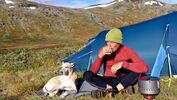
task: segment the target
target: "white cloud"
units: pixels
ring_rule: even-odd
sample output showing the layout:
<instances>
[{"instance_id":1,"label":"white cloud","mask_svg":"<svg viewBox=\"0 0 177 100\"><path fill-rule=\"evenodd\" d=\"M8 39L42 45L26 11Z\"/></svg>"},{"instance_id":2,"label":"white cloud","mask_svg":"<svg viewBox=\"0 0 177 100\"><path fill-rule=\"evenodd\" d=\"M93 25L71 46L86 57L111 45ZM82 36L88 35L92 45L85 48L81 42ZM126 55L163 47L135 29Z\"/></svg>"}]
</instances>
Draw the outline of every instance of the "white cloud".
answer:
<instances>
[{"instance_id":1,"label":"white cloud","mask_svg":"<svg viewBox=\"0 0 177 100\"><path fill-rule=\"evenodd\" d=\"M47 4L52 4L63 1L64 0L28 0L31 1L42 3Z\"/></svg>"},{"instance_id":2,"label":"white cloud","mask_svg":"<svg viewBox=\"0 0 177 100\"><path fill-rule=\"evenodd\" d=\"M67 7L76 8L80 8L85 7L89 5L90 4L83 0L74 0L70 1L72 3L67 5L69 6Z\"/></svg>"},{"instance_id":3,"label":"white cloud","mask_svg":"<svg viewBox=\"0 0 177 100\"><path fill-rule=\"evenodd\" d=\"M97 3L100 4L108 3L114 1L116 0L114 0L98 0Z\"/></svg>"},{"instance_id":4,"label":"white cloud","mask_svg":"<svg viewBox=\"0 0 177 100\"><path fill-rule=\"evenodd\" d=\"M74 8L81 8L86 7L90 5L99 4L103 4L108 3L112 1L115 1L113 0L28 0L31 1L37 2L50 5L59 6L67 7Z\"/></svg>"},{"instance_id":5,"label":"white cloud","mask_svg":"<svg viewBox=\"0 0 177 100\"><path fill-rule=\"evenodd\" d=\"M32 1L37 2L45 4L53 5L58 6L68 7L73 8L78 8L85 7L89 5L89 4L90 3L85 0L29 0Z\"/></svg>"}]
</instances>

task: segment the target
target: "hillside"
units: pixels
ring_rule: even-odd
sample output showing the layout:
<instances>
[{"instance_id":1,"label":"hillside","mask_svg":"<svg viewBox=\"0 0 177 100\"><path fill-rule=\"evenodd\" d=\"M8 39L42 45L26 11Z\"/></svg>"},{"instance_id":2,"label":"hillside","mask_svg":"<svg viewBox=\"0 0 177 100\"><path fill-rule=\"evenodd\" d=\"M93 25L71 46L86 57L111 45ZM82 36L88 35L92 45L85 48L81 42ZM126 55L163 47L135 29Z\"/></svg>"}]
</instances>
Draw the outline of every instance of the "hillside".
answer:
<instances>
[{"instance_id":1,"label":"hillside","mask_svg":"<svg viewBox=\"0 0 177 100\"><path fill-rule=\"evenodd\" d=\"M129 25L133 24L159 16L163 15L173 10L177 9L177 5L166 5L162 6L158 5L144 5L145 2L140 0L126 0L122 2L118 2L121 0L118 0L112 5L105 7L98 7L90 9L75 9L45 5L32 2L24 0L12 0L13 3L8 3L4 0L0 0L0 41L4 43L5 40L12 41L39 41L43 40L52 41L67 41L68 38L70 41L74 41L78 43L82 43L87 41L90 38L94 36L99 32L103 30L108 29L115 27L120 27Z\"/></svg>"},{"instance_id":2,"label":"hillside","mask_svg":"<svg viewBox=\"0 0 177 100\"><path fill-rule=\"evenodd\" d=\"M60 100L57 96L53 98L48 97L42 98L37 95L37 92L42 89L46 82L51 78L58 75L56 72L61 68L61 64L63 60L75 53L79 51L88 40L92 37L96 35L101 31L115 27L120 27L129 25L137 23L159 16L163 15L177 9L177 5L167 5L162 3L163 5L159 4L154 0L148 0L151 2L146 3L147 0L120 0L116 0L116 3L111 4L99 5L92 5L92 7L88 9L72 9L68 8L51 6L37 3L26 0L0 0L0 100ZM168 77L165 76L160 78L160 94L155 98L158 100L176 100L177 96L177 90L176 86L177 78L170 81ZM111 100L143 100L143 96L138 92L138 85L135 85L135 94L131 95L127 94L120 95L122 94L117 95L113 98L109 98ZM85 96L77 98L71 98L74 100L87 100L94 99L89 96ZM78 72L78 78L83 78L83 73ZM84 56L85 54L76 58L75 60ZM108 98L104 98L104 100L107 100ZM168 86L171 84L170 88Z\"/></svg>"}]
</instances>

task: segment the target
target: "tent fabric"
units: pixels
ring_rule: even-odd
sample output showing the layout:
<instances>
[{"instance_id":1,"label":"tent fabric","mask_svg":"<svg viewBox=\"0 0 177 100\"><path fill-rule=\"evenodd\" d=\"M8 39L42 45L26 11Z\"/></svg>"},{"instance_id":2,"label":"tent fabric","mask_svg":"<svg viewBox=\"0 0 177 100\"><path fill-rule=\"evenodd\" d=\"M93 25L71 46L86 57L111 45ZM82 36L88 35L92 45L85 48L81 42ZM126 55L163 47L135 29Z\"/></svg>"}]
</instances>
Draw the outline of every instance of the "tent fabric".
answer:
<instances>
[{"instance_id":1,"label":"tent fabric","mask_svg":"<svg viewBox=\"0 0 177 100\"><path fill-rule=\"evenodd\" d=\"M167 56L166 51L163 46L163 44L161 44L160 47L157 57L154 64L153 68L151 72L151 76L150 74L151 77L155 77L159 78L160 76L160 71L162 70L163 66L164 63Z\"/></svg>"},{"instance_id":2,"label":"tent fabric","mask_svg":"<svg viewBox=\"0 0 177 100\"><path fill-rule=\"evenodd\" d=\"M148 64L149 68L149 72L145 73L149 75L150 75L151 72L159 51L159 48L161 44L164 33L166 29L167 24L169 24L169 31L166 37L166 43L169 47L169 52L171 63L172 70L172 74L175 75L177 74L177 24L177 11L175 11L168 14L149 20L136 24L124 27L118 28L122 31L123 35L123 45L125 45L131 48L136 51L143 60ZM75 54L65 59L64 62L74 62L75 66L74 67L75 71L83 71L90 70L90 67L94 60L96 59L99 48L105 45L106 45L105 38L106 33L110 30L105 30L101 32L96 36L90 40L86 46L82 50ZM164 61L163 67L160 74L163 75L169 75L168 64L167 60ZM103 69L101 69L99 73L103 73Z\"/></svg>"}]
</instances>

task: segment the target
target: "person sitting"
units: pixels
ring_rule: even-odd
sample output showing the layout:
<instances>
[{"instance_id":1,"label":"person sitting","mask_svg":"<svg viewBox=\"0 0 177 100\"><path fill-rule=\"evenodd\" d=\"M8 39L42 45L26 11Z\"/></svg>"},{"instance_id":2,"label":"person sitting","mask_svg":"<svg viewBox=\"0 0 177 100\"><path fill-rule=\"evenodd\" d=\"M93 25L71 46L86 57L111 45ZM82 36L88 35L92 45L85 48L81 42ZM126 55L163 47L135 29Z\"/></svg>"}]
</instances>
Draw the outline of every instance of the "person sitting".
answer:
<instances>
[{"instance_id":1,"label":"person sitting","mask_svg":"<svg viewBox=\"0 0 177 100\"><path fill-rule=\"evenodd\" d=\"M131 85L137 80L142 73L148 72L148 67L146 63L141 59L135 51L128 47L122 44L122 33L120 29L114 28L113 27L106 35L105 40L107 44L107 45L100 48L96 59L92 65L91 70L92 71L86 71L84 74L84 79L90 84L97 87L102 90L103 90L112 89L110 90L114 93L117 93L122 90ZM103 63L104 66L104 71L103 76L101 76L97 75Z\"/></svg>"}]
</instances>

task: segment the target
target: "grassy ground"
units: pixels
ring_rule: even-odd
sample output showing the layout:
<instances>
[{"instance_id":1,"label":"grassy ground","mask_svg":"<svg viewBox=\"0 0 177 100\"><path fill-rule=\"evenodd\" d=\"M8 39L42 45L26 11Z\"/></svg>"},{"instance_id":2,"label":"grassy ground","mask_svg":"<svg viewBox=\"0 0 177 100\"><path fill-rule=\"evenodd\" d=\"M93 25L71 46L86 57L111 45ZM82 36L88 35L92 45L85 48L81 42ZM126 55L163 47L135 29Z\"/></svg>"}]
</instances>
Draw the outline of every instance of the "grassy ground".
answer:
<instances>
[{"instance_id":1,"label":"grassy ground","mask_svg":"<svg viewBox=\"0 0 177 100\"><path fill-rule=\"evenodd\" d=\"M132 24L162 15L176 8L175 6L171 8L166 7L166 9L156 6L147 6L141 5L135 6L137 5L131 2L122 6L118 4L110 8L102 9L95 9L86 11L84 10L72 10L62 9L58 11L64 13L58 15L65 15L63 16L53 17L53 14L47 14L40 12L42 11L31 12L22 8L18 8L11 10L5 8L0 10L2 12L2 16L0 16L0 19L3 19L6 26L4 30L0 30L0 94L0 100L43 100L35 93L40 89L44 86L44 85L51 77L56 76L55 71L59 69L62 60L67 57L78 51L85 44L87 40L95 35L99 32L104 29L108 29L112 27L120 27ZM177 96L177 87L176 85L177 79L173 79L170 87L168 87L168 77L162 77L160 82L161 88L161 93L157 96L157 100L176 100ZM122 95L118 95L114 98L110 99L129 100L142 100L143 96L138 92L138 88L136 84L135 89L136 89L135 94L131 95L126 94ZM72 99L93 99L89 96L84 96L77 98ZM53 100L57 100L58 96L54 98L47 98ZM100 26L100 23L104 24L107 26L105 27ZM13 26L11 23L10 19L14 19L12 20ZM55 13L55 9L51 12ZM47 13L51 11L43 11ZM10 16L14 16L14 18L10 18ZM15 39L23 39L19 41ZM49 40L42 40L44 39L51 39ZM103 98L107 100L109 98ZM133 15L129 13L133 13Z\"/></svg>"},{"instance_id":2,"label":"grassy ground","mask_svg":"<svg viewBox=\"0 0 177 100\"><path fill-rule=\"evenodd\" d=\"M4 72L0 74L0 100L18 100L16 99L23 100L41 100L44 98L41 98L36 94L37 90L41 89L48 79L56 75L53 71L58 69L58 67L56 66L48 66L46 63L46 66L43 66L38 68L25 70L11 73L7 72ZM177 90L176 85L177 79L172 79L172 82L170 87L168 87L168 77L162 77L160 83L161 90L160 94L155 98L158 100L176 100L177 96ZM138 92L138 88L136 83L135 88L135 94L131 95L128 94L118 95L117 94L115 98L110 98L108 99L115 100L113 99L118 100L142 100L143 98L143 96ZM74 99L86 99L84 100L93 99L90 95L86 96L85 96L77 98L71 98ZM53 97L55 98L47 98L53 100L58 100L59 98L57 97ZM109 98L102 98L106 100Z\"/></svg>"},{"instance_id":3,"label":"grassy ground","mask_svg":"<svg viewBox=\"0 0 177 100\"><path fill-rule=\"evenodd\" d=\"M36 93L37 91L41 89L44 85L51 77L56 76L55 71L59 69L61 64L61 61L65 58L72 55L73 54L81 49L87 40L73 39L67 37L69 36L64 36L63 40L57 41L46 41L48 40L40 41L16 41L4 42L0 41L0 100L43 100L43 98L39 97ZM160 94L156 97L157 99L158 100L176 100L177 96L177 87L176 85L177 79L173 79L170 87L168 87L168 77L162 77L160 82L161 90ZM136 84L135 87L135 94L131 95L126 94L120 95L118 95L114 98L110 98L108 99L115 100L142 100L143 96L138 92L138 88ZM85 99L83 100L94 99L89 96L84 96L77 98L71 98L74 99ZM47 98L50 100L56 100L60 99L57 97L53 97L55 98ZM106 100L109 98L102 98ZM82 74L78 74L81 76L82 78Z\"/></svg>"},{"instance_id":4,"label":"grassy ground","mask_svg":"<svg viewBox=\"0 0 177 100\"><path fill-rule=\"evenodd\" d=\"M55 71L59 69L61 64L59 60L63 59L68 56L77 51L81 46L74 46L76 47L68 46L69 47L65 46L66 47L58 48L44 49L35 51L33 50L29 50L23 49L12 51L3 55L3 54L0 55L1 59L0 66L1 64L0 77L0 100L43 100L44 98L39 97L36 93L37 91L41 89L44 85L51 77L56 76ZM161 90L160 94L155 98L158 100L176 100L177 96L177 89L176 82L177 84L177 79L173 78L170 87L168 87L168 77L161 77L160 84ZM138 87L136 83L135 88L135 94L131 95L128 94L118 95L117 94L115 98L110 98L108 99L115 100L142 100L143 96L138 92ZM16 66L11 67L11 65L15 65L18 60L16 59L12 59L15 56L12 56L13 55L21 55L21 52L22 54L23 55L19 57L26 58L26 54L30 54L29 58L32 58L33 55L37 55L38 53L38 56L36 56L32 59L26 61L38 60L36 59L38 59L42 62L33 62L33 64L24 62L20 63L17 63L18 64L16 65L21 65L20 67ZM89 94L88 96L84 96L76 98L71 98L74 99L85 99L83 100L93 99ZM46 99L52 100L56 100L60 99L57 97L53 97L55 98L48 98ZM81 76L82 78L82 73L78 73L80 78ZM7 60L7 62L4 62L3 58ZM54 54L59 55L58 57L54 56ZM14 63L10 62L10 60L13 60ZM109 98L102 98L106 100ZM29 66L23 66L24 64ZM60 63L55 63L58 61ZM7 56L7 55L12 55L11 56ZM43 59L39 59L40 58L44 58ZM15 71L14 67L16 67ZM8 59L6 58L12 58Z\"/></svg>"}]
</instances>

